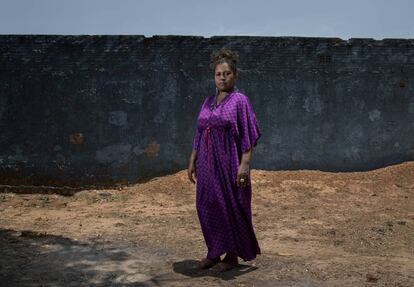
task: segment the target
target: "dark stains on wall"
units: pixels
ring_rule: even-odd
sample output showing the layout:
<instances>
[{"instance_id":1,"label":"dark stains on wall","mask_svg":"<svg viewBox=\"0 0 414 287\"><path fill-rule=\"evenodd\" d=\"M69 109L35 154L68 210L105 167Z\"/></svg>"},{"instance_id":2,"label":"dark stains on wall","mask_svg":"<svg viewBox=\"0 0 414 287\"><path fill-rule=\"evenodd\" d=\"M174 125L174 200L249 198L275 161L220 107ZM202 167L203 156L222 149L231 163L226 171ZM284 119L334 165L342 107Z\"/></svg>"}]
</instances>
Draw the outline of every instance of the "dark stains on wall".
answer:
<instances>
[{"instance_id":1,"label":"dark stains on wall","mask_svg":"<svg viewBox=\"0 0 414 287\"><path fill-rule=\"evenodd\" d=\"M185 169L191 149L197 114L205 97L214 93L214 82L209 66L209 53L222 47L238 50L241 60L241 77L237 85L252 101L263 135L254 152L252 167L260 169L317 169L327 171L350 171L367 170L414 159L414 39L353 39L345 40L334 38L222 36L209 38L184 36L74 36L36 35L2 35L0 41L0 183L4 185L34 184L79 186L88 185L100 186L139 181Z\"/></svg>"}]
</instances>

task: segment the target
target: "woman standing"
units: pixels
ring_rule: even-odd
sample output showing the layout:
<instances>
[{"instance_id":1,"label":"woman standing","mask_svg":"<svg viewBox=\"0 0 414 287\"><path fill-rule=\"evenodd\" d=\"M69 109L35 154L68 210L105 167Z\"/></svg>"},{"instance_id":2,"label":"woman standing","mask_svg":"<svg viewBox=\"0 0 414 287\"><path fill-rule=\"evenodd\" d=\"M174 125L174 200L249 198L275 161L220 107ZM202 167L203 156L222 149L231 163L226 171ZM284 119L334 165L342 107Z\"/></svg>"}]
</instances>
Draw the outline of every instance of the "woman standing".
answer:
<instances>
[{"instance_id":1,"label":"woman standing","mask_svg":"<svg viewBox=\"0 0 414 287\"><path fill-rule=\"evenodd\" d=\"M236 89L235 84L239 74L237 66L239 58L237 53L227 49L222 49L211 55L211 65L214 72L214 77L217 93L205 99L198 116L193 145L188 167L188 176L191 182L195 183L193 175L196 179L196 207L204 239L208 249L207 257L200 261L200 268L211 268L219 273L228 270L238 265L238 256L245 261L253 260L261 252L252 226L251 199L252 193L250 175L250 165L253 149L261 135L256 117L249 99L246 95ZM226 254L223 260L219 257Z\"/></svg>"}]
</instances>

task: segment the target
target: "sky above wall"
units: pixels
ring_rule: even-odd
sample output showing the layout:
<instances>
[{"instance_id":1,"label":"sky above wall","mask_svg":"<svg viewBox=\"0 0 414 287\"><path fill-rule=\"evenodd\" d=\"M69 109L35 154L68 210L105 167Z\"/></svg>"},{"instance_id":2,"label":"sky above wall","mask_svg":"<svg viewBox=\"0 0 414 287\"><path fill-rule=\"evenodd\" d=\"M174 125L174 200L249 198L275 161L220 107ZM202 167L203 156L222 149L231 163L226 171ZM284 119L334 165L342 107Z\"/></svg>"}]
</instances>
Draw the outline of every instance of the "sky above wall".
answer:
<instances>
[{"instance_id":1,"label":"sky above wall","mask_svg":"<svg viewBox=\"0 0 414 287\"><path fill-rule=\"evenodd\" d=\"M150 37L154 35L190 35L207 37L229 35L262 36L337 37L344 39L353 38L414 38L414 0L295 0L285 1L257 0L253 1L241 0L211 0L207 1L187 0L44 0L0 0L0 34L49 34L72 35L142 35Z\"/></svg>"}]
</instances>

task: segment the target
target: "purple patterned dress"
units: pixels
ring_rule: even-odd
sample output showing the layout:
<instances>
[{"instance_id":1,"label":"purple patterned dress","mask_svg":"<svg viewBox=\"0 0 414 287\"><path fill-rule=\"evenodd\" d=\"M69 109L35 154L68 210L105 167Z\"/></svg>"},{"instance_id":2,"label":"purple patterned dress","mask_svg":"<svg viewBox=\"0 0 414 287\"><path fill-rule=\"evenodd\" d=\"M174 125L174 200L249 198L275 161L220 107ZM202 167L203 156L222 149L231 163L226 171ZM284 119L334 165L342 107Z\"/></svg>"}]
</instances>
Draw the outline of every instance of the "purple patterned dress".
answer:
<instances>
[{"instance_id":1,"label":"purple patterned dress","mask_svg":"<svg viewBox=\"0 0 414 287\"><path fill-rule=\"evenodd\" d=\"M214 94L205 99L198 116L193 143L193 147L197 152L197 158L195 163L196 177L196 207L204 239L208 249L207 259L213 259L227 252L231 252L246 261L253 260L261 251L256 238L252 224L251 203L252 193L250 175L246 187L238 187L236 182L238 169L242 154L255 146L261 135L256 117L249 99L246 95L238 91L234 91L228 94L216 107Z\"/></svg>"}]
</instances>

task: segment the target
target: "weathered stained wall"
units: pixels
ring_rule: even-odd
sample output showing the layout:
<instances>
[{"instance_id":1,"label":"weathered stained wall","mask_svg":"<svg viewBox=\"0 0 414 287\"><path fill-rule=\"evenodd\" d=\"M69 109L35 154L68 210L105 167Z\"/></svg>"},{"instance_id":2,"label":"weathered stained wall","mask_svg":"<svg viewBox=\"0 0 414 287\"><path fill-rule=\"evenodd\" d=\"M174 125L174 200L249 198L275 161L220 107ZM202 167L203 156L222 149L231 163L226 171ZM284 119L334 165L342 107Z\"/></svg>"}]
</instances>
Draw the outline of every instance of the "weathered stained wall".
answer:
<instances>
[{"instance_id":1,"label":"weathered stained wall","mask_svg":"<svg viewBox=\"0 0 414 287\"><path fill-rule=\"evenodd\" d=\"M149 38L142 36L86 36L2 35L0 41L0 184L99 185L117 182L130 182L174 172L186 168L194 131L196 117L203 99L214 91L213 79L209 67L209 56L211 52L224 46L240 52L242 74L237 86L249 96L253 104L263 135L254 152L253 167L261 169L316 169L330 171L347 171L366 170L414 159L414 40L390 39L389 40L287 37L222 37L156 36Z\"/></svg>"}]
</instances>

